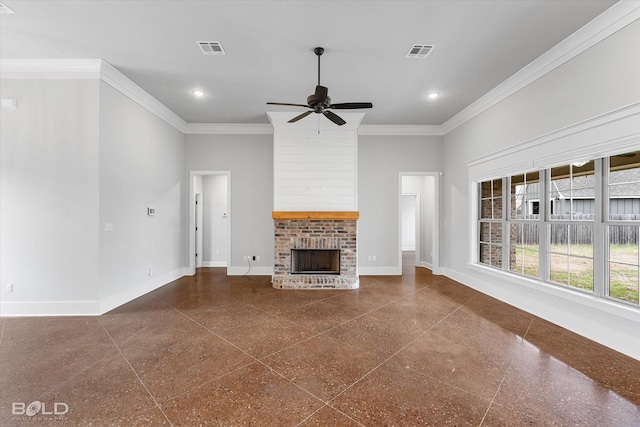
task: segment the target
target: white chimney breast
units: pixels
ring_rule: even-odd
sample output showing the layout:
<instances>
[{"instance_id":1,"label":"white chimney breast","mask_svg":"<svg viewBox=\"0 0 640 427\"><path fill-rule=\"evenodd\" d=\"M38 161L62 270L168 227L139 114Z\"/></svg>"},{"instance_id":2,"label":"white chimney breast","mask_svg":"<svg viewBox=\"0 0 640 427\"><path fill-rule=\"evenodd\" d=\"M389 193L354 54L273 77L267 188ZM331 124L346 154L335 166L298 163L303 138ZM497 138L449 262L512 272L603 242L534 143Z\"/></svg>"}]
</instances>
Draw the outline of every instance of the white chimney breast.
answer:
<instances>
[{"instance_id":1,"label":"white chimney breast","mask_svg":"<svg viewBox=\"0 0 640 427\"><path fill-rule=\"evenodd\" d=\"M274 211L357 211L357 128L364 116L363 113L339 113L348 124L339 127L322 116L317 120L312 116L295 123L287 123L296 113L267 112L269 118L274 126Z\"/></svg>"}]
</instances>

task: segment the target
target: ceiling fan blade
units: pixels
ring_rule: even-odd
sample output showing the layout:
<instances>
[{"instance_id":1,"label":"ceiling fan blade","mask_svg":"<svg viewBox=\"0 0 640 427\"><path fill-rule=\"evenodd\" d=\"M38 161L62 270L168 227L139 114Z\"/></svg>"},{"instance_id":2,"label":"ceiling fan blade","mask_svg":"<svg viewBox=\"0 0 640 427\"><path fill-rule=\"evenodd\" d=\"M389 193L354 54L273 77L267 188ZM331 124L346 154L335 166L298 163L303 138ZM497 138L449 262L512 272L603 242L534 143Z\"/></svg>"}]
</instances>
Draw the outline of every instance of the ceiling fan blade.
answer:
<instances>
[{"instance_id":1,"label":"ceiling fan blade","mask_svg":"<svg viewBox=\"0 0 640 427\"><path fill-rule=\"evenodd\" d=\"M307 116L313 112L313 110L310 110L297 116L288 121L288 123L293 123L298 121Z\"/></svg>"},{"instance_id":2,"label":"ceiling fan blade","mask_svg":"<svg viewBox=\"0 0 640 427\"><path fill-rule=\"evenodd\" d=\"M289 106L296 106L308 108L308 105L299 104L291 103L286 103L270 102L265 103L268 105L272 105Z\"/></svg>"},{"instance_id":3,"label":"ceiling fan blade","mask_svg":"<svg viewBox=\"0 0 640 427\"><path fill-rule=\"evenodd\" d=\"M320 85L316 85L315 95L315 99L318 105L322 106L326 100L328 95L328 88Z\"/></svg>"},{"instance_id":4,"label":"ceiling fan blade","mask_svg":"<svg viewBox=\"0 0 640 427\"><path fill-rule=\"evenodd\" d=\"M336 109L354 109L373 108L373 104L369 102L352 102L348 103L341 103L333 104L329 105L329 108Z\"/></svg>"},{"instance_id":5,"label":"ceiling fan blade","mask_svg":"<svg viewBox=\"0 0 640 427\"><path fill-rule=\"evenodd\" d=\"M339 126L346 124L346 121L345 121L340 117L334 113L330 111L329 111L324 110L322 114L334 123Z\"/></svg>"}]
</instances>

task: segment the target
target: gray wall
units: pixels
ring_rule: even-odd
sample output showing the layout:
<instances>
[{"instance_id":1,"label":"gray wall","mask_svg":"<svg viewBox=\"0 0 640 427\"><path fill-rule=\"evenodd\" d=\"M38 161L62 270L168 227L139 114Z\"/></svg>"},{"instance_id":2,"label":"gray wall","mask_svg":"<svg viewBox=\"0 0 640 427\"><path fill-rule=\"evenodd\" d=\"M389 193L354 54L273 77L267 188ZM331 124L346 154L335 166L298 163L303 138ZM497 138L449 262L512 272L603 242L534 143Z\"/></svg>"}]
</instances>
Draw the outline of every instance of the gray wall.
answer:
<instances>
[{"instance_id":1,"label":"gray wall","mask_svg":"<svg viewBox=\"0 0 640 427\"><path fill-rule=\"evenodd\" d=\"M638 323L623 315L624 310L608 310L604 300L598 309L592 307L574 294L565 294L541 285L531 286L516 285L507 277L497 277L468 266L470 250L475 243L470 231L470 225L475 218L470 218L469 170L467 163L482 156L517 145L530 140L621 108L640 102L640 56L637 51L640 38L640 21L636 21L454 130L444 136L444 161L443 204L441 212L444 218L442 234L443 264L448 275L496 297L569 329L638 358L637 340ZM558 140L542 153L519 149L512 151L503 167L521 164L534 165L533 153L548 161L572 160L553 157L559 153L566 155L567 146ZM583 141L582 145L594 144L594 141Z\"/></svg>"},{"instance_id":2,"label":"gray wall","mask_svg":"<svg viewBox=\"0 0 640 427\"><path fill-rule=\"evenodd\" d=\"M190 171L230 171L231 189L230 197L231 201L230 217L231 225L231 253L229 259L230 274L244 274L247 263L243 261L243 255L254 255L262 257L260 261L251 263L256 267L266 267L270 269L273 265L273 135L186 135L185 174L187 178ZM187 215L189 186L185 179L183 203L183 214ZM183 233L187 237L188 229Z\"/></svg>"},{"instance_id":3,"label":"gray wall","mask_svg":"<svg viewBox=\"0 0 640 427\"><path fill-rule=\"evenodd\" d=\"M2 314L96 314L117 306L181 276L184 262L182 238L181 195L184 160L183 134L106 84L97 79L2 79L2 97L18 99L19 109L2 112L1 183L2 290L11 282L15 292L2 294ZM147 217L147 207L156 207L155 217ZM109 223L111 231L104 229Z\"/></svg>"},{"instance_id":4,"label":"gray wall","mask_svg":"<svg viewBox=\"0 0 640 427\"><path fill-rule=\"evenodd\" d=\"M112 308L181 276L184 263L181 206L181 193L183 186L184 134L102 81L100 89L100 231L100 298L102 306L107 309ZM147 207L154 207L156 212L154 216L147 216ZM113 224L113 230L108 232L103 228L106 223Z\"/></svg>"},{"instance_id":5,"label":"gray wall","mask_svg":"<svg viewBox=\"0 0 640 427\"><path fill-rule=\"evenodd\" d=\"M203 243L202 258L203 266L227 266L228 250L229 244L228 225L229 219L227 201L227 175L204 175L202 179L202 218Z\"/></svg>"},{"instance_id":6,"label":"gray wall","mask_svg":"<svg viewBox=\"0 0 640 427\"><path fill-rule=\"evenodd\" d=\"M396 274L398 269L399 237L399 176L399 172L439 172L442 168L442 136L359 136L358 143L358 208L360 212L360 218L358 222L358 256L361 273ZM368 256L376 255L376 261L368 261Z\"/></svg>"},{"instance_id":7,"label":"gray wall","mask_svg":"<svg viewBox=\"0 0 640 427\"><path fill-rule=\"evenodd\" d=\"M45 314L59 311L96 312L98 297L98 181L98 113L99 85L97 80L49 80L29 79L25 80L3 79L1 86L1 97L18 99L18 109L0 112L0 213L1 223L0 273L3 314ZM6 285L14 284L14 293L5 293Z\"/></svg>"}]
</instances>

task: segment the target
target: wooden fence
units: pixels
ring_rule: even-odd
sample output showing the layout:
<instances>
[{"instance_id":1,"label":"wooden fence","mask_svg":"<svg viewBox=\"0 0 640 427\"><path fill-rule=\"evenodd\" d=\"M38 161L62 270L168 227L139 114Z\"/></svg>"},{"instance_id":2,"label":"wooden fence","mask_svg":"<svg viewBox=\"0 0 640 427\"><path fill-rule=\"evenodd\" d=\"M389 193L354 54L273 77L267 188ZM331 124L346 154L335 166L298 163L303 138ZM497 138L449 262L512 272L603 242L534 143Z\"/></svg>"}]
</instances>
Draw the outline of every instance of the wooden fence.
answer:
<instances>
[{"instance_id":1,"label":"wooden fence","mask_svg":"<svg viewBox=\"0 0 640 427\"><path fill-rule=\"evenodd\" d=\"M551 227L551 244L560 244L565 245L569 243L573 245L588 245L593 244L592 226L577 224L559 224ZM609 243L616 245L637 245L640 238L640 227L636 225L616 225L609 227ZM538 233L540 222L530 224L524 223L522 226L522 233L516 236L516 243L520 245L534 245L538 244L539 238ZM611 221L640 221L640 214L616 214L611 216ZM587 214L574 214L572 219L578 221L593 220L593 215ZM571 220L571 215L554 215L554 219L561 220ZM538 215L531 215L526 219L537 219Z\"/></svg>"}]
</instances>

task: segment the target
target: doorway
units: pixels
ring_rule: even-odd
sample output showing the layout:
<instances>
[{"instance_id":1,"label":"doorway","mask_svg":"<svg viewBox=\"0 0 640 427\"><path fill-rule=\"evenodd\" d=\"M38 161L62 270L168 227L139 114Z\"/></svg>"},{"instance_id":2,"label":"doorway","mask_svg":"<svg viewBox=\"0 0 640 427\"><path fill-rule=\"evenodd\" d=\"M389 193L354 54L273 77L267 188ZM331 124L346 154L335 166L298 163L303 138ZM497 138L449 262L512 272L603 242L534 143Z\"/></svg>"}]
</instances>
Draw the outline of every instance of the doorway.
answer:
<instances>
[{"instance_id":1,"label":"doorway","mask_svg":"<svg viewBox=\"0 0 640 427\"><path fill-rule=\"evenodd\" d=\"M414 257L414 265L418 265L417 260L420 259L421 236L420 229L420 193L414 193L412 194L402 193L401 216L401 249L403 253L403 258L405 262L408 254Z\"/></svg>"},{"instance_id":2,"label":"doorway","mask_svg":"<svg viewBox=\"0 0 640 427\"><path fill-rule=\"evenodd\" d=\"M403 261L403 250L406 255L415 254L415 260L413 264L417 267L430 268L434 274L441 274L439 263L439 219L438 215L439 197L439 173L419 172L401 172L399 176L398 223L398 264L402 271Z\"/></svg>"},{"instance_id":3,"label":"doorway","mask_svg":"<svg viewBox=\"0 0 640 427\"><path fill-rule=\"evenodd\" d=\"M190 171L189 246L189 265L187 274L194 275L198 267L229 267L228 259L231 253L230 230L231 230L230 197L231 180L229 171Z\"/></svg>"}]
</instances>

